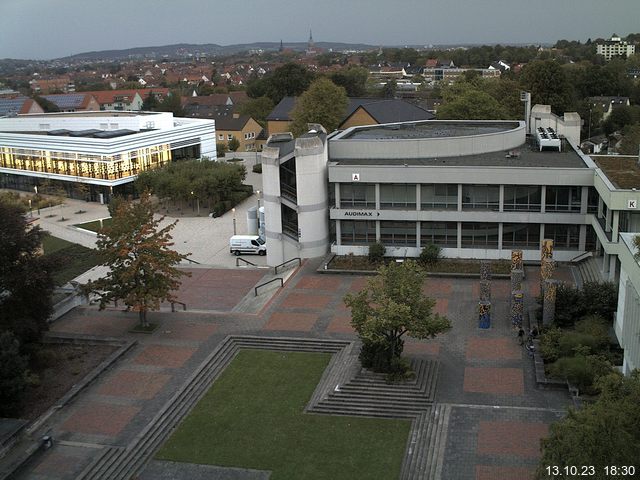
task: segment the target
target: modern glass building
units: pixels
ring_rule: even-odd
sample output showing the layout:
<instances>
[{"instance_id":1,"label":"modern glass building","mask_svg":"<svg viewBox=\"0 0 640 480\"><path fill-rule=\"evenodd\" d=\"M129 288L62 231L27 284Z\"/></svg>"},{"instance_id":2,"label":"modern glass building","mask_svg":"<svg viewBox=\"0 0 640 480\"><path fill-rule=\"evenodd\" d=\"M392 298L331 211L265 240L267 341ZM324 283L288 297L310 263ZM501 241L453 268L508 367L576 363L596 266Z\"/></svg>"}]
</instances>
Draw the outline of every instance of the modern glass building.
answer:
<instances>
[{"instance_id":1,"label":"modern glass building","mask_svg":"<svg viewBox=\"0 0 640 480\"><path fill-rule=\"evenodd\" d=\"M85 185L84 189L93 200L104 199L113 192L129 193L132 183L140 172L158 167L172 161L189 158L216 157L215 132L215 122L208 120L177 118L166 112L75 112L69 113L34 114L0 118L0 187L31 190L46 182L53 183L73 197L79 185Z\"/></svg>"}]
</instances>

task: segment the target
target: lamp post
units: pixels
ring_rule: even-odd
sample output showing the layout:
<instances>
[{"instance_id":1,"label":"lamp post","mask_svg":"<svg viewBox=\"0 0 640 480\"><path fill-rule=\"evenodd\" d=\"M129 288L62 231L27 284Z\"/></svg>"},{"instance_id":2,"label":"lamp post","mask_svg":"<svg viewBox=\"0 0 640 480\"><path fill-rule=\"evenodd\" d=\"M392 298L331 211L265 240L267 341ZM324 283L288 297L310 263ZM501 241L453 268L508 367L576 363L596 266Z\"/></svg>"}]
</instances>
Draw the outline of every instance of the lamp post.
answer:
<instances>
[{"instance_id":1,"label":"lamp post","mask_svg":"<svg viewBox=\"0 0 640 480\"><path fill-rule=\"evenodd\" d=\"M233 234L235 235L237 234L236 225L236 220L235 213L236 209L234 208L232 208L233 218Z\"/></svg>"},{"instance_id":2,"label":"lamp post","mask_svg":"<svg viewBox=\"0 0 640 480\"><path fill-rule=\"evenodd\" d=\"M30 217L33 217L32 208L32 200L30 199L28 200L29 206Z\"/></svg>"},{"instance_id":3,"label":"lamp post","mask_svg":"<svg viewBox=\"0 0 640 480\"><path fill-rule=\"evenodd\" d=\"M199 202L199 197L195 197L197 208L197 214L199 217L200 213ZM191 191L192 198L193 200L194 193L195 192Z\"/></svg>"},{"instance_id":4,"label":"lamp post","mask_svg":"<svg viewBox=\"0 0 640 480\"><path fill-rule=\"evenodd\" d=\"M258 211L259 213L260 205L260 190L258 190L256 191L257 197L257 203Z\"/></svg>"}]
</instances>

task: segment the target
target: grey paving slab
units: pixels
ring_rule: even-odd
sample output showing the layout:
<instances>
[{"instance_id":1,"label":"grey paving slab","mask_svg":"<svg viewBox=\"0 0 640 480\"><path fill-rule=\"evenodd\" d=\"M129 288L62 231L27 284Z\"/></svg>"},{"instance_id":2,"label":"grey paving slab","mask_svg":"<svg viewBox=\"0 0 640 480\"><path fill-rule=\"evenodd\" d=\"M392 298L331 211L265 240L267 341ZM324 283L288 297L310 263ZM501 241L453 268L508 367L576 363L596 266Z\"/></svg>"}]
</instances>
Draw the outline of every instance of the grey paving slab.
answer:
<instances>
[{"instance_id":1,"label":"grey paving slab","mask_svg":"<svg viewBox=\"0 0 640 480\"><path fill-rule=\"evenodd\" d=\"M238 468L228 468L215 466L154 460L148 465L143 473L138 476L138 480L268 480L271 472Z\"/></svg>"}]
</instances>

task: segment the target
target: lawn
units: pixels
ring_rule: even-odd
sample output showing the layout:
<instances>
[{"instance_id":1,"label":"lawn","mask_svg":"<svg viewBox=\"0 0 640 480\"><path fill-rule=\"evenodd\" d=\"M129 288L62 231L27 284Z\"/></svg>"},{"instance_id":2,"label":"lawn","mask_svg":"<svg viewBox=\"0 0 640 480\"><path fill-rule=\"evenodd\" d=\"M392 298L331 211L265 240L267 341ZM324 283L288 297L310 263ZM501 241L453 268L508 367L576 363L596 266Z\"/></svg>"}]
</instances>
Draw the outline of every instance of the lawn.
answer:
<instances>
[{"instance_id":1,"label":"lawn","mask_svg":"<svg viewBox=\"0 0 640 480\"><path fill-rule=\"evenodd\" d=\"M101 224L100 220L93 221L75 225L73 226L92 231L97 233L101 227L109 226L111 222L111 217L106 219L103 219Z\"/></svg>"},{"instance_id":2,"label":"lawn","mask_svg":"<svg viewBox=\"0 0 640 480\"><path fill-rule=\"evenodd\" d=\"M59 286L63 285L69 281L101 263L96 250L91 249L53 236L48 235L43 238L42 246L43 245L44 254L52 259L55 263L55 270L53 275L55 285Z\"/></svg>"},{"instance_id":3,"label":"lawn","mask_svg":"<svg viewBox=\"0 0 640 480\"><path fill-rule=\"evenodd\" d=\"M157 454L157 459L272 471L271 480L326 479L398 479L410 428L410 420L399 420L305 414L303 411L330 359L330 354L241 350L234 360L173 434Z\"/></svg>"}]
</instances>

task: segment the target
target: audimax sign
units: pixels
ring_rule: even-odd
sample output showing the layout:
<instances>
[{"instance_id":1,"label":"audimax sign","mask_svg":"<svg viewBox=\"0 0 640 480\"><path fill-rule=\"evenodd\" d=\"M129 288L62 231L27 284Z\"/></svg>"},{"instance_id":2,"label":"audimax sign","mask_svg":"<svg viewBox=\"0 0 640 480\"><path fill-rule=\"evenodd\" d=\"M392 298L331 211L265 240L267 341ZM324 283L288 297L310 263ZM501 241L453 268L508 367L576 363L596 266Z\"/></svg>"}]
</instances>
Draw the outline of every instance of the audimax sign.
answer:
<instances>
[{"instance_id":1,"label":"audimax sign","mask_svg":"<svg viewBox=\"0 0 640 480\"><path fill-rule=\"evenodd\" d=\"M379 212L371 211L346 211L342 214L346 217L376 217L380 215L380 213Z\"/></svg>"}]
</instances>

